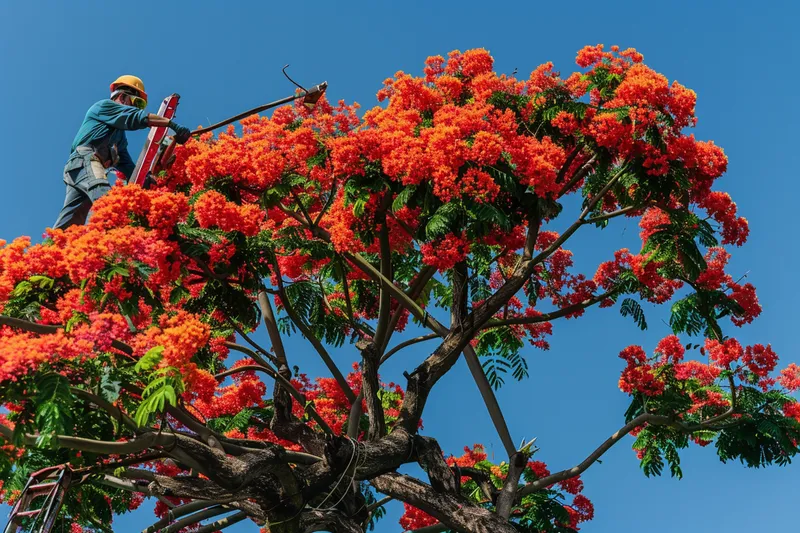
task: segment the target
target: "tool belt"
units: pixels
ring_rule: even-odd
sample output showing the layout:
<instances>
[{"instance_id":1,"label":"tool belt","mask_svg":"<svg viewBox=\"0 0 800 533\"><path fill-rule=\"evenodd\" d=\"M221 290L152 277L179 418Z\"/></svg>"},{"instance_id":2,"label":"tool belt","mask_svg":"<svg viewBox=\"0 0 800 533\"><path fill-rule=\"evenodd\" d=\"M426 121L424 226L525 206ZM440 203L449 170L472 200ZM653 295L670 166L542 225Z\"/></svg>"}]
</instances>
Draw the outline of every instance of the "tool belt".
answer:
<instances>
[{"instance_id":1,"label":"tool belt","mask_svg":"<svg viewBox=\"0 0 800 533\"><path fill-rule=\"evenodd\" d=\"M116 143L110 143L108 137L102 140L77 147L92 150L105 169L117 165L119 161L119 157L118 148Z\"/></svg>"}]
</instances>

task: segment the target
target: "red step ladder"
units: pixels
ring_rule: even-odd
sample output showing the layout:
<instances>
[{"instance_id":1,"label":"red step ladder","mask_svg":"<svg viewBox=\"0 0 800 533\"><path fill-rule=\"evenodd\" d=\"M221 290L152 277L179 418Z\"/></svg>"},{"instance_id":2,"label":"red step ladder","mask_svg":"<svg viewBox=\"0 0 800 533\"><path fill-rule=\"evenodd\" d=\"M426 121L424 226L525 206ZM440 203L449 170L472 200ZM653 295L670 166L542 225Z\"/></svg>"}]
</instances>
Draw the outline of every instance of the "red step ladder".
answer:
<instances>
[{"instance_id":1,"label":"red step ladder","mask_svg":"<svg viewBox=\"0 0 800 533\"><path fill-rule=\"evenodd\" d=\"M20 531L28 531L32 533L50 533L57 518L67 492L72 482L72 471L68 465L60 465L40 470L32 474L16 502L9 516L9 521L3 533L16 533ZM32 508L33 503L41 501L40 508ZM28 517L32 520L24 520Z\"/></svg>"},{"instance_id":2,"label":"red step ladder","mask_svg":"<svg viewBox=\"0 0 800 533\"><path fill-rule=\"evenodd\" d=\"M144 186L148 175L155 175L160 169L162 158L165 163L173 150L169 150L170 154L165 154L168 148L167 143L164 143L168 129L167 127L156 127L151 127L144 147L139 157L133 173L128 182ZM157 114L160 116L170 119L174 118L180 97L177 93L164 98ZM174 145L170 144L169 147L174 149Z\"/></svg>"}]
</instances>

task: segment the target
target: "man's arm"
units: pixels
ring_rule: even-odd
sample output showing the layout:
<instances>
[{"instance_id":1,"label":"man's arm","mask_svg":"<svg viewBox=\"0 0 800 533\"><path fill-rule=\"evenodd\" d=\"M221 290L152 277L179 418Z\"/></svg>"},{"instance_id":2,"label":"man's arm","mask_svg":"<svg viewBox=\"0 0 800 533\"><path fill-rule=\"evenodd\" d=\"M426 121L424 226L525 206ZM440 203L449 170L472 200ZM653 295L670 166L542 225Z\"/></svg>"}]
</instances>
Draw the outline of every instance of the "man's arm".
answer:
<instances>
[{"instance_id":1,"label":"man's arm","mask_svg":"<svg viewBox=\"0 0 800 533\"><path fill-rule=\"evenodd\" d=\"M148 126L153 127L170 127L171 120L165 117L160 116L156 114L150 113L147 118L148 122Z\"/></svg>"},{"instance_id":2,"label":"man's arm","mask_svg":"<svg viewBox=\"0 0 800 533\"><path fill-rule=\"evenodd\" d=\"M176 139L181 145L189 139L191 133L189 129L174 122L169 119L141 110L109 100L105 100L96 104L90 110L96 119L116 129L127 130L133 130L144 129L148 127L170 127L176 134Z\"/></svg>"},{"instance_id":3,"label":"man's arm","mask_svg":"<svg viewBox=\"0 0 800 533\"><path fill-rule=\"evenodd\" d=\"M149 116L144 110L140 110L133 107L123 105L111 100L104 100L94 105L90 110L90 114L93 114L97 120L113 128L123 130L137 130L147 128Z\"/></svg>"},{"instance_id":4,"label":"man's arm","mask_svg":"<svg viewBox=\"0 0 800 533\"><path fill-rule=\"evenodd\" d=\"M148 125L152 127L167 127L172 129L176 133L175 138L178 143L181 144L185 143L191 136L191 131L187 128L178 124L167 118L154 114L148 114Z\"/></svg>"}]
</instances>

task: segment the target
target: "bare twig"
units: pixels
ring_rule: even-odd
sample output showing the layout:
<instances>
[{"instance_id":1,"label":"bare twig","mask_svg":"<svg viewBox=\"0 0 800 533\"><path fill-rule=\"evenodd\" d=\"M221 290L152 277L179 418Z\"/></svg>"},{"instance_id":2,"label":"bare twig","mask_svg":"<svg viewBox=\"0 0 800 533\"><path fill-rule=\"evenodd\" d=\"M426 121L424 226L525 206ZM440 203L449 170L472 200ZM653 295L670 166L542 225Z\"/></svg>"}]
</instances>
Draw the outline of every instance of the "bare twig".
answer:
<instances>
[{"instance_id":1,"label":"bare twig","mask_svg":"<svg viewBox=\"0 0 800 533\"><path fill-rule=\"evenodd\" d=\"M587 175L591 170L593 165L597 158L597 156L593 155L573 176L560 190L556 197L559 198L567 192L577 183Z\"/></svg>"},{"instance_id":2,"label":"bare twig","mask_svg":"<svg viewBox=\"0 0 800 533\"><path fill-rule=\"evenodd\" d=\"M429 334L413 338L402 342L385 353L380 360L381 365L393 355L404 348L419 343L432 339L439 338L439 334L434 333Z\"/></svg>"},{"instance_id":3,"label":"bare twig","mask_svg":"<svg viewBox=\"0 0 800 533\"><path fill-rule=\"evenodd\" d=\"M537 480L519 489L517 497L522 497L547 487L553 484L579 475L591 466L606 452L633 429L646 423L655 426L670 426L683 432L691 434L696 431L707 429L715 430L713 423L724 419L732 415L734 411L732 407L723 414L697 424L684 424L671 417L646 413L639 415L620 429L607 439L582 462L575 466Z\"/></svg>"},{"instance_id":4,"label":"bare twig","mask_svg":"<svg viewBox=\"0 0 800 533\"><path fill-rule=\"evenodd\" d=\"M631 212L636 211L643 208L638 206L629 206L609 213L605 213L601 215L584 220L584 224L593 224L620 216L625 215Z\"/></svg>"}]
</instances>

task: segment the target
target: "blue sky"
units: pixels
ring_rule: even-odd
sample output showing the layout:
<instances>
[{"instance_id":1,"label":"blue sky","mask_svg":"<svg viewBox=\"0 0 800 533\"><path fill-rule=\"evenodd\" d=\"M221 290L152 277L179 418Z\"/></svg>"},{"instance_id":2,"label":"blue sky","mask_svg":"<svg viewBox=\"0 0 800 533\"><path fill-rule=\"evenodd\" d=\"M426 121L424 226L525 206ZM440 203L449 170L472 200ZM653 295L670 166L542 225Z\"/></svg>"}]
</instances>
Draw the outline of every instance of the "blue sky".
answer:
<instances>
[{"instance_id":1,"label":"blue sky","mask_svg":"<svg viewBox=\"0 0 800 533\"><path fill-rule=\"evenodd\" d=\"M729 155L729 170L716 187L731 193L751 225L750 242L734 253L730 271L755 283L765 311L755 323L735 332L744 343L770 342L785 363L798 361L797 322L797 198L800 193L796 148L798 39L791 26L799 11L788 2L553 2L313 2L282 4L262 2L139 2L0 2L0 97L3 125L0 137L4 190L0 197L0 238L9 240L21 234L37 239L54 221L63 201L62 169L74 135L88 106L107 95L107 84L123 72L143 77L154 111L163 97L175 91L182 95L177 120L189 126L205 125L293 92L279 70L288 62L294 78L307 85L329 81L329 97L372 107L382 80L398 70L420 73L426 56L483 46L493 53L498 71L526 73L547 60L564 73L573 71L575 52L587 43L637 47L650 66L698 92L696 137L715 140ZM649 351L667 331L665 310L646 308L650 329L643 333L615 310L594 310L581 320L557 322L550 352L526 351L532 376L524 382L508 384L498 395L516 441L538 437L539 457L555 469L574 465L621 425L627 398L615 387L623 363L615 355L628 344L641 344ZM583 532L788 531L796 529L796 490L800 466L752 470L737 464L722 465L710 449L691 448L682 455L685 479L645 478L626 439L585 474L586 493L595 503L596 517ZM438 439L446 453L460 453L463 446L482 441L500 460L504 454L462 361L436 388L424 417L426 433ZM636 246L637 225L617 219L603 233L588 228L571 241L578 269L590 273L619 246ZM421 349L401 352L384 368L383 379L402 382L402 370L413 368L428 352ZM297 363L310 375L326 375L300 338L289 341ZM153 520L147 512L139 512L116 520L116 531L141 530ZM377 531L399 533L394 509ZM144 132L128 135L135 159L144 138ZM347 367L353 356L343 350L335 356ZM256 531L243 522L229 531Z\"/></svg>"}]
</instances>

